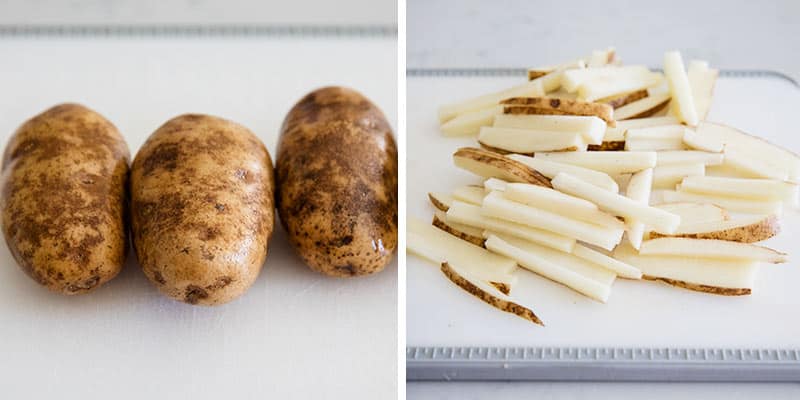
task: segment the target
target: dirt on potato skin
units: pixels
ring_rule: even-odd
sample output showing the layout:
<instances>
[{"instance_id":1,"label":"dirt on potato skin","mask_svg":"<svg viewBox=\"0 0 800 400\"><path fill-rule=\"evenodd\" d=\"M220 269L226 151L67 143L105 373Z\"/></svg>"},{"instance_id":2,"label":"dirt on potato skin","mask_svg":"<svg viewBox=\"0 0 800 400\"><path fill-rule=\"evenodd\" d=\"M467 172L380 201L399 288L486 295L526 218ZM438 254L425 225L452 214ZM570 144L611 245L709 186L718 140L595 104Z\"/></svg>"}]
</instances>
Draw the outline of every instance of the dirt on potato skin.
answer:
<instances>
[{"instance_id":1,"label":"dirt on potato skin","mask_svg":"<svg viewBox=\"0 0 800 400\"><path fill-rule=\"evenodd\" d=\"M69 295L87 293L101 286L120 272L127 256L128 242L127 190L130 154L127 145L115 126L99 114L81 105L68 103L55 106L25 122L10 139L3 154L0 202L2 213L2 230L11 253L22 270L38 283L55 292Z\"/></svg>"},{"instance_id":2,"label":"dirt on potato skin","mask_svg":"<svg viewBox=\"0 0 800 400\"><path fill-rule=\"evenodd\" d=\"M397 244L397 150L391 128L381 111L364 96L353 90L340 87L327 87L313 91L301 99L286 116L281 131L276 160L276 202L282 224L294 249L311 269L330 276L345 277L366 275L382 271L390 261Z\"/></svg>"},{"instance_id":3,"label":"dirt on potato skin","mask_svg":"<svg viewBox=\"0 0 800 400\"><path fill-rule=\"evenodd\" d=\"M174 299L191 304L216 305L228 302L243 294L255 281L265 260L274 223L273 191L274 179L271 158L263 143L248 129L233 122L209 115L187 114L169 120L151 135L136 155L131 172L131 209L133 245L144 274L164 294Z\"/></svg>"}]
</instances>

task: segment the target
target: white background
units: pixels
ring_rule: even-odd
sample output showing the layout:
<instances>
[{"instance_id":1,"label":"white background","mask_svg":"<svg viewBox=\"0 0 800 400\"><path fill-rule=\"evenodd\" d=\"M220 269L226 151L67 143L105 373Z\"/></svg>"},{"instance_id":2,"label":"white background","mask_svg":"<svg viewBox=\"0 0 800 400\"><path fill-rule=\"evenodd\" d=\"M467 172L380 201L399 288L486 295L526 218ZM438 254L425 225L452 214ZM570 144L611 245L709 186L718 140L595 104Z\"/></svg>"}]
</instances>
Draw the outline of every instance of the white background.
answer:
<instances>
[{"instance_id":1,"label":"white background","mask_svg":"<svg viewBox=\"0 0 800 400\"><path fill-rule=\"evenodd\" d=\"M397 389L397 265L395 260L382 274L356 279L334 279L312 272L291 251L281 228L276 225L266 264L254 286L240 299L221 307L209 308L184 305L161 296L142 274L132 255L120 276L89 295L69 298L47 292L18 270L4 244L0 248L0 383L5 398L197 398L278 398L282 399L395 398ZM148 135L169 118L185 112L209 113L239 122L254 131L274 154L281 121L292 105L307 92L321 86L334 84L355 87L382 108L393 127L397 127L397 54L395 38L241 38L36 39L0 38L0 142L5 143L15 128L30 117L61 101L79 101L105 115L122 131L133 154ZM103 16L110 6L97 4ZM113 2L121 7L136 2ZM30 9L19 15L36 15Z\"/></svg>"}]
</instances>

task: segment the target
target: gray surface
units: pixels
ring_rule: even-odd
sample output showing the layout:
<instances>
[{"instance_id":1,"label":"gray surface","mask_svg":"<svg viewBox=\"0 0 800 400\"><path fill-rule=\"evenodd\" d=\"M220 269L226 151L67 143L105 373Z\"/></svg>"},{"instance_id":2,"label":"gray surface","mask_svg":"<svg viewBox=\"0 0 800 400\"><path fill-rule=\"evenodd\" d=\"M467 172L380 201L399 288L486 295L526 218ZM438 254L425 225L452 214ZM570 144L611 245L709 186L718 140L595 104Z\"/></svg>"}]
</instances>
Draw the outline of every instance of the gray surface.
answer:
<instances>
[{"instance_id":1,"label":"gray surface","mask_svg":"<svg viewBox=\"0 0 800 400\"><path fill-rule=\"evenodd\" d=\"M584 0L553 2L520 0L499 2L475 0L407 0L407 64L408 68L441 67L523 67L554 63L589 54L592 49L615 45L625 62L661 66L664 50L680 49L686 58L708 59L713 67L731 69L768 69L781 71L800 81L800 1L784 0L763 2L714 0L710 1L676 0L663 2L627 0L596 1Z\"/></svg>"},{"instance_id":2,"label":"gray surface","mask_svg":"<svg viewBox=\"0 0 800 400\"><path fill-rule=\"evenodd\" d=\"M800 385L790 383L778 384L748 383L721 384L717 383L638 383L594 382L590 383L558 382L410 382L407 386L407 398L417 400L435 399L440 400L515 399L547 399L551 400L602 399L645 399L649 400L674 399L733 400L755 399L786 400L800 398Z\"/></svg>"},{"instance_id":3,"label":"gray surface","mask_svg":"<svg viewBox=\"0 0 800 400\"><path fill-rule=\"evenodd\" d=\"M407 358L407 380L551 380L574 381L724 381L800 382L800 350L740 349L663 349L641 348L505 348L430 347L426 348L409 348L406 353Z\"/></svg>"}]
</instances>

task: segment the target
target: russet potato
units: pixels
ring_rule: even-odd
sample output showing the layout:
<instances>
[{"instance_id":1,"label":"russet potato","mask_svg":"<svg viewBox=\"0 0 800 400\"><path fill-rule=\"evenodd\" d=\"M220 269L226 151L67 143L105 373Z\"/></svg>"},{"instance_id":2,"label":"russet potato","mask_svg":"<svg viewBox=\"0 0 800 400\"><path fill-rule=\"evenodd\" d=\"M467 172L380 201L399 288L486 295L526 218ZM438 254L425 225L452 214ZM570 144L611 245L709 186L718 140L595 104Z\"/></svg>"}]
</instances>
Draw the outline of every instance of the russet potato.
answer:
<instances>
[{"instance_id":1,"label":"russet potato","mask_svg":"<svg viewBox=\"0 0 800 400\"><path fill-rule=\"evenodd\" d=\"M115 126L96 112L77 104L61 104L49 109L26 122L15 132L6 146L2 166L0 205L2 212L2 230L11 253L21 269L37 282L53 291L69 295L89 292L116 276L122 268L127 255L128 241L126 217L126 191L130 157L127 145Z\"/></svg>"},{"instance_id":2,"label":"russet potato","mask_svg":"<svg viewBox=\"0 0 800 400\"><path fill-rule=\"evenodd\" d=\"M339 87L326 87L309 93L296 104L285 118L278 146L276 164L276 200L281 222L289 237L289 241L306 264L313 270L332 276L345 277L365 275L381 271L390 261L397 244L397 171L397 150L390 126L381 111L365 97L352 90Z\"/></svg>"}]
</instances>

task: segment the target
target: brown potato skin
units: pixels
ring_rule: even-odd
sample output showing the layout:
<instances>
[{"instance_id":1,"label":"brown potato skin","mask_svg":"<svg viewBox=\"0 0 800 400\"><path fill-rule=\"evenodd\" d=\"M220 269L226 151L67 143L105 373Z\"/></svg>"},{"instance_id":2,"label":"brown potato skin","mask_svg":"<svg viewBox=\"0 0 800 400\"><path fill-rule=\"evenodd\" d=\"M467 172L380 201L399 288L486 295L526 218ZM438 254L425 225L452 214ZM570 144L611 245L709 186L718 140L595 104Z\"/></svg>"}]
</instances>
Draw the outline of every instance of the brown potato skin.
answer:
<instances>
[{"instance_id":1,"label":"brown potato skin","mask_svg":"<svg viewBox=\"0 0 800 400\"><path fill-rule=\"evenodd\" d=\"M191 304L216 305L228 302L243 294L255 281L265 260L274 221L273 192L274 182L271 158L263 143L246 128L233 122L207 115L188 114L171 119L153 133L138 152L131 169L131 211L134 248L144 273L162 293L174 299Z\"/></svg>"},{"instance_id":2,"label":"brown potato skin","mask_svg":"<svg viewBox=\"0 0 800 400\"><path fill-rule=\"evenodd\" d=\"M95 112L79 104L61 104L47 110L24 123L9 140L3 156L0 201L3 234L11 253L22 270L38 283L55 292L69 295L87 293L115 277L122 270L128 251L127 188L130 155L127 145L115 126Z\"/></svg>"},{"instance_id":3,"label":"brown potato skin","mask_svg":"<svg viewBox=\"0 0 800 400\"><path fill-rule=\"evenodd\" d=\"M361 276L381 271L390 262L397 243L397 151L391 128L380 110L357 91L339 87L326 87L310 93L300 100L287 115L284 121L278 145L276 168L276 201L281 221L292 245L303 260L313 270L330 276L343 277Z\"/></svg>"}]
</instances>

